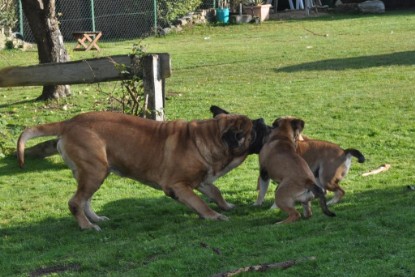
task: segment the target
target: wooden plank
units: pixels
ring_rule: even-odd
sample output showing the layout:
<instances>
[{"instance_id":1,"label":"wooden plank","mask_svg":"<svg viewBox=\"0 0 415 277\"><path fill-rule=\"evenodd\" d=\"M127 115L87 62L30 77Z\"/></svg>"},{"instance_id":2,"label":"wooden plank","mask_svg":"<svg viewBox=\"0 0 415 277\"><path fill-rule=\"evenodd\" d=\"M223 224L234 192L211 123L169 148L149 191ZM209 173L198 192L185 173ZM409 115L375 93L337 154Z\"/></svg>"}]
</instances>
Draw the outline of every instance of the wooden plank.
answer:
<instances>
[{"instance_id":1,"label":"wooden plank","mask_svg":"<svg viewBox=\"0 0 415 277\"><path fill-rule=\"evenodd\" d=\"M92 83L128 79L130 74L123 74L114 66L116 63L127 65L127 69L130 67L132 58L128 55L118 55L114 56L76 61L61 63L54 63L42 64L25 67L9 67L0 70L0 87L29 86L62 85L71 84Z\"/></svg>"},{"instance_id":2,"label":"wooden plank","mask_svg":"<svg viewBox=\"0 0 415 277\"><path fill-rule=\"evenodd\" d=\"M140 61L135 56L125 55L118 55L114 56L74 61L63 63L55 63L41 64L24 67L11 67L0 69L0 87L31 86L62 85L103 82L127 79L131 77L130 72L142 77L143 71ZM151 55L158 55L160 63L160 78L164 79L171 76L171 68L170 55L166 53L148 54ZM115 66L115 64L125 64L127 72L122 73Z\"/></svg>"}]
</instances>

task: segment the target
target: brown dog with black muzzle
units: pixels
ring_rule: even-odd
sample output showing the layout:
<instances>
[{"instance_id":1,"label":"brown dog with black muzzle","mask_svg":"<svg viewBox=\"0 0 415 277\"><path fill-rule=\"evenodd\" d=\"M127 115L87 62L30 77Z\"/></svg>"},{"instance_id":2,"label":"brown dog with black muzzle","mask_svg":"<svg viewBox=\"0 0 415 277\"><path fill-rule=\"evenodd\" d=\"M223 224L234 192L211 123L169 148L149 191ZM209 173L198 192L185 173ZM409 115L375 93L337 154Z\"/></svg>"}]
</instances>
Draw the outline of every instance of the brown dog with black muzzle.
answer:
<instances>
[{"instance_id":1,"label":"brown dog with black muzzle","mask_svg":"<svg viewBox=\"0 0 415 277\"><path fill-rule=\"evenodd\" d=\"M181 121L160 122L117 113L105 112L92 112L79 115L66 121L40 125L25 130L20 136L17 146L18 161L22 168L24 164L24 149L26 141L32 138L46 136L58 136L57 148L67 165L71 168L78 185L76 193L69 201L69 209L76 218L81 229L101 230L95 223L108 219L103 216L98 216L91 208L91 198L111 172L134 179L158 189L163 190L165 194L179 201L192 209L205 219L226 220L227 217L211 209L192 189L196 189L210 198L224 211L234 207L224 200L218 188L213 185L214 180L225 174L242 163L246 157L253 136L252 123L247 117L239 115L219 115L213 119L187 122Z\"/></svg>"},{"instance_id":2,"label":"brown dog with black muzzle","mask_svg":"<svg viewBox=\"0 0 415 277\"><path fill-rule=\"evenodd\" d=\"M301 216L299 212L295 209L295 203L298 202L302 203L304 210L304 217L307 218L312 215L311 206L311 200L315 197L319 198L321 208L326 215L331 216L336 215L328 209L323 189L319 187L312 172L305 161L296 151L296 141L304 127L304 121L293 117L283 117L275 120L273 124L273 128L267 141L262 148L259 155L260 171L259 183L260 187L268 187L270 179L277 182L278 186L275 192L275 203L278 208L288 213L288 218L278 223L289 223L298 220Z\"/></svg>"}]
</instances>

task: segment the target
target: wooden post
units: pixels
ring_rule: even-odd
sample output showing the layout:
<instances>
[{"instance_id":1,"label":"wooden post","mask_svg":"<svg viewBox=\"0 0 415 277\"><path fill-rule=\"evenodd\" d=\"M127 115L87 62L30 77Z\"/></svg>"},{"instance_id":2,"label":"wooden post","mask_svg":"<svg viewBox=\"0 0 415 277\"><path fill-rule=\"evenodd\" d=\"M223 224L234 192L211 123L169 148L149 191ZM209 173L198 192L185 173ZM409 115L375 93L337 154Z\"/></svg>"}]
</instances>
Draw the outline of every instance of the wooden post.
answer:
<instances>
[{"instance_id":1,"label":"wooden post","mask_svg":"<svg viewBox=\"0 0 415 277\"><path fill-rule=\"evenodd\" d=\"M145 94L149 96L149 104L148 108L152 111L152 118L158 120L164 120L165 79L171 76L171 67L170 56L167 52L157 54L149 54L137 59L137 57L128 55L122 55L91 59L61 63L52 63L23 67L11 67L0 69L0 87L32 86L58 85L92 83L130 79L133 75L137 75L143 79ZM127 72L125 74L116 68L116 64L125 64Z\"/></svg>"},{"instance_id":2,"label":"wooden post","mask_svg":"<svg viewBox=\"0 0 415 277\"><path fill-rule=\"evenodd\" d=\"M164 120L164 96L163 85L161 77L159 57L158 55L148 55L143 58L143 81L145 94L149 94L148 101L148 108L151 112L151 118L160 121Z\"/></svg>"}]
</instances>

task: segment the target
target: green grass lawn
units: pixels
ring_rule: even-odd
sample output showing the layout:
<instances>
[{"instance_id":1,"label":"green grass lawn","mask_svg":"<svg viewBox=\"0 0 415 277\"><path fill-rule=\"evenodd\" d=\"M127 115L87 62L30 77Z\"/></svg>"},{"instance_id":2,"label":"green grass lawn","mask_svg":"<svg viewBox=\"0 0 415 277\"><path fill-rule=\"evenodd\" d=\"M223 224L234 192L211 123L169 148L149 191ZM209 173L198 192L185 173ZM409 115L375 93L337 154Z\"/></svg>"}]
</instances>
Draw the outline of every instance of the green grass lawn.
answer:
<instances>
[{"instance_id":1,"label":"green grass lawn","mask_svg":"<svg viewBox=\"0 0 415 277\"><path fill-rule=\"evenodd\" d=\"M167 90L166 112L168 119L201 119L210 117L209 108L212 104L255 118L262 117L270 124L276 117L287 115L301 117L306 123L304 133L310 137L334 141L344 148L355 147L367 157L366 163L359 165L355 159L349 174L341 184L346 192L345 200L331 208L338 216L332 219L323 215L317 203L313 204L313 218L280 227L273 224L287 216L283 212L268 209L273 201L274 184L267 194L264 206L254 207L258 169L257 156L251 156L239 167L216 182L226 199L237 206L234 210L223 213L231 218L226 222L201 221L197 215L183 205L176 203L161 192L131 180L111 175L94 197L93 207L98 213L108 216L111 220L100 224L103 232L87 231L81 232L66 205L75 190L75 182L59 155L41 160L28 159L24 170L19 169L13 153L19 133L27 126L69 118L81 112L110 109L108 95L118 84L113 82L99 85L73 85L71 98L42 103L32 101L40 94L40 87L0 88L0 276L38 276L49 271L58 276L210 276L218 273L252 265L285 261L314 256L315 260L302 262L285 270L275 269L260 273L247 273L242 276L414 276L415 193L406 187L415 183L415 95L415 17L413 11L403 12L389 12L384 15L333 15L305 20L267 21L260 25L239 25L194 27L177 34L143 40L148 52L167 52L171 54L173 74L166 82ZM67 44L72 60L129 53L135 41L101 42L102 52L72 52L73 42ZM37 64L37 53L17 51L0 51L0 67ZM390 171L362 178L361 174L386 163L392 164Z\"/></svg>"}]
</instances>

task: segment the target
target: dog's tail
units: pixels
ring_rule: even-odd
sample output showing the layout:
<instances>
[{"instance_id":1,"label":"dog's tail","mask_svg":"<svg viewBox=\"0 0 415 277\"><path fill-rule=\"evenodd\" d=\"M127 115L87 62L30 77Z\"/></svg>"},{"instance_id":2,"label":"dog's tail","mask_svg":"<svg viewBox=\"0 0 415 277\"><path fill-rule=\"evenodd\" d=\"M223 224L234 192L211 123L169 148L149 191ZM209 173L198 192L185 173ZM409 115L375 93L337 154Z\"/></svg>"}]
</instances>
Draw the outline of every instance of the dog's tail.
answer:
<instances>
[{"instance_id":1,"label":"dog's tail","mask_svg":"<svg viewBox=\"0 0 415 277\"><path fill-rule=\"evenodd\" d=\"M29 140L33 138L47 136L57 136L61 133L62 129L62 122L58 122L54 123L39 125L35 127L25 129L20 136L17 143L17 153L18 163L21 168L24 166L24 157L25 143Z\"/></svg>"},{"instance_id":2,"label":"dog's tail","mask_svg":"<svg viewBox=\"0 0 415 277\"><path fill-rule=\"evenodd\" d=\"M320 205L324 214L325 214L328 216L332 217L336 216L336 214L328 209L327 203L324 191L323 189L315 184L312 187L312 191L316 198L317 197L319 199Z\"/></svg>"},{"instance_id":3,"label":"dog's tail","mask_svg":"<svg viewBox=\"0 0 415 277\"><path fill-rule=\"evenodd\" d=\"M365 162L365 158L363 154L358 150L351 148L345 150L344 151L346 155L350 155L355 157L357 158L359 163L361 163Z\"/></svg>"}]
</instances>

